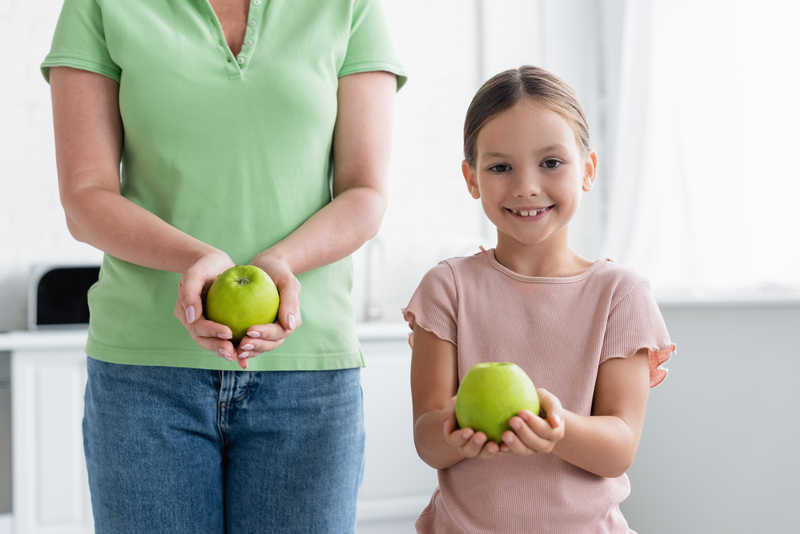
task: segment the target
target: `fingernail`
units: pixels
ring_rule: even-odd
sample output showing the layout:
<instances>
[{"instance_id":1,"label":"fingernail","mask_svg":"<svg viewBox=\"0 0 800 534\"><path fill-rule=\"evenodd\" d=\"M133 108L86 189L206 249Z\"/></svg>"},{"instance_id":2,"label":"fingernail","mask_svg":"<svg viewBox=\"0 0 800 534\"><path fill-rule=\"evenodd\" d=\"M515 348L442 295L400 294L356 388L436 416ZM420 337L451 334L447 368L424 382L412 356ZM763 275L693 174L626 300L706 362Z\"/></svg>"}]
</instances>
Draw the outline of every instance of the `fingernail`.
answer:
<instances>
[{"instance_id":1,"label":"fingernail","mask_svg":"<svg viewBox=\"0 0 800 534\"><path fill-rule=\"evenodd\" d=\"M247 352L243 352L237 356L241 359L242 358L248 358L250 353L246 351Z\"/></svg>"},{"instance_id":2,"label":"fingernail","mask_svg":"<svg viewBox=\"0 0 800 534\"><path fill-rule=\"evenodd\" d=\"M232 335L230 334L222 333L218 333L217 336L218 338L227 340L232 338Z\"/></svg>"},{"instance_id":3,"label":"fingernail","mask_svg":"<svg viewBox=\"0 0 800 534\"><path fill-rule=\"evenodd\" d=\"M222 356L228 359L232 358L231 357L230 355L225 349L221 348L220 347L219 351Z\"/></svg>"},{"instance_id":4,"label":"fingernail","mask_svg":"<svg viewBox=\"0 0 800 534\"><path fill-rule=\"evenodd\" d=\"M482 442L480 436L475 436L476 437L472 440L477 444Z\"/></svg>"},{"instance_id":5,"label":"fingernail","mask_svg":"<svg viewBox=\"0 0 800 534\"><path fill-rule=\"evenodd\" d=\"M521 423L520 425L519 421L513 421L509 423L511 427L517 430L521 428Z\"/></svg>"},{"instance_id":6,"label":"fingernail","mask_svg":"<svg viewBox=\"0 0 800 534\"><path fill-rule=\"evenodd\" d=\"M245 359L244 366L245 371L249 366L249 359L247 359L246 361Z\"/></svg>"},{"instance_id":7,"label":"fingernail","mask_svg":"<svg viewBox=\"0 0 800 534\"><path fill-rule=\"evenodd\" d=\"M469 431L465 431L467 430L463 431L461 435L462 437L462 439L467 439L471 436L470 435Z\"/></svg>"},{"instance_id":8,"label":"fingernail","mask_svg":"<svg viewBox=\"0 0 800 534\"><path fill-rule=\"evenodd\" d=\"M187 322L190 324L194 322L195 318L195 310L194 306L189 306L186 310Z\"/></svg>"},{"instance_id":9,"label":"fingernail","mask_svg":"<svg viewBox=\"0 0 800 534\"><path fill-rule=\"evenodd\" d=\"M248 351L252 350L254 347L254 345L250 344L246 344L241 347L243 350Z\"/></svg>"},{"instance_id":10,"label":"fingernail","mask_svg":"<svg viewBox=\"0 0 800 534\"><path fill-rule=\"evenodd\" d=\"M249 331L251 332L247 332L248 337L257 338L259 338L261 334L259 332L255 331Z\"/></svg>"},{"instance_id":11,"label":"fingernail","mask_svg":"<svg viewBox=\"0 0 800 534\"><path fill-rule=\"evenodd\" d=\"M506 438L504 438L505 443L512 443L514 440L513 436L510 435Z\"/></svg>"},{"instance_id":12,"label":"fingernail","mask_svg":"<svg viewBox=\"0 0 800 534\"><path fill-rule=\"evenodd\" d=\"M294 330L295 328L295 322L294 318L292 314L289 314L288 319L289 326L290 330Z\"/></svg>"},{"instance_id":13,"label":"fingernail","mask_svg":"<svg viewBox=\"0 0 800 534\"><path fill-rule=\"evenodd\" d=\"M562 419L560 415L556 414L554 414L554 418L556 422L557 426L560 426L562 422Z\"/></svg>"}]
</instances>

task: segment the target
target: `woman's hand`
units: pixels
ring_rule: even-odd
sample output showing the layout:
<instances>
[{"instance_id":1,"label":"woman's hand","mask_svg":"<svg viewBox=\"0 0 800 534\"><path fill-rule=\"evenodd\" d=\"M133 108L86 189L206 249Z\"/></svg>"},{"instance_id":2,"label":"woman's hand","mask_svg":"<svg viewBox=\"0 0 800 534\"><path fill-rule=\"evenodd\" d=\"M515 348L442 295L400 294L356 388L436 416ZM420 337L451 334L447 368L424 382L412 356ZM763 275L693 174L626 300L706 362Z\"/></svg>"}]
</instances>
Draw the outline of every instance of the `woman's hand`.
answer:
<instances>
[{"instance_id":1,"label":"woman's hand","mask_svg":"<svg viewBox=\"0 0 800 534\"><path fill-rule=\"evenodd\" d=\"M562 414L563 410L559 399L547 391L541 388L537 390L540 401L540 410L544 417L534 414L528 410L520 411L518 415L511 418L509 424L513 431L507 431L503 433L503 442L500 448L502 452L512 452L519 455L529 455L552 452L556 443L564 437L565 426Z\"/></svg>"},{"instance_id":2,"label":"woman's hand","mask_svg":"<svg viewBox=\"0 0 800 534\"><path fill-rule=\"evenodd\" d=\"M456 396L453 396L447 403L442 411L443 429L446 442L458 450L464 456L468 458L476 457L483 459L490 459L495 457L500 451L500 447L497 443L487 440L487 436L482 432L474 432L472 428L456 429L457 423L455 412Z\"/></svg>"},{"instance_id":3,"label":"woman's hand","mask_svg":"<svg viewBox=\"0 0 800 534\"><path fill-rule=\"evenodd\" d=\"M200 256L182 276L180 282L180 289L174 312L175 317L180 320L198 345L232 362L236 362L236 350L231 341L232 333L229 327L209 320L204 317L202 297L219 274L235 265L225 252L215 251Z\"/></svg>"},{"instance_id":4,"label":"woman's hand","mask_svg":"<svg viewBox=\"0 0 800 534\"><path fill-rule=\"evenodd\" d=\"M265 251L254 258L251 264L260 268L268 274L275 284L280 296L280 303L276 322L265 325L254 325L248 329L247 336L241 340L236 354L241 364L246 362L249 358L254 357L261 353L273 350L282 344L286 338L302 324L299 306L299 300L301 287L299 282L292 272L287 262L269 251Z\"/></svg>"}]
</instances>

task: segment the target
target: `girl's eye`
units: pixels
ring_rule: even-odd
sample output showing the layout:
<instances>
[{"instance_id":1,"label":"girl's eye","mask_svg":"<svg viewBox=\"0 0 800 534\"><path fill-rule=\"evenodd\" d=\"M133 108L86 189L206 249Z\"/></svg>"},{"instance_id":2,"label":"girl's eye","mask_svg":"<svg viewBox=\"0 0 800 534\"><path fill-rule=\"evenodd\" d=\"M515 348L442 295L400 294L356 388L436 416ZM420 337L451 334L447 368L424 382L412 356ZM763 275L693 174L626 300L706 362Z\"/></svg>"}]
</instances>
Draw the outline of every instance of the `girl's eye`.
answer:
<instances>
[{"instance_id":1,"label":"girl's eye","mask_svg":"<svg viewBox=\"0 0 800 534\"><path fill-rule=\"evenodd\" d=\"M553 169L557 168L561 163L560 161L553 159L547 159L543 164L546 168Z\"/></svg>"},{"instance_id":2,"label":"girl's eye","mask_svg":"<svg viewBox=\"0 0 800 534\"><path fill-rule=\"evenodd\" d=\"M510 166L506 164L498 164L489 168L489 170L493 172L500 173L506 172L510 170Z\"/></svg>"}]
</instances>

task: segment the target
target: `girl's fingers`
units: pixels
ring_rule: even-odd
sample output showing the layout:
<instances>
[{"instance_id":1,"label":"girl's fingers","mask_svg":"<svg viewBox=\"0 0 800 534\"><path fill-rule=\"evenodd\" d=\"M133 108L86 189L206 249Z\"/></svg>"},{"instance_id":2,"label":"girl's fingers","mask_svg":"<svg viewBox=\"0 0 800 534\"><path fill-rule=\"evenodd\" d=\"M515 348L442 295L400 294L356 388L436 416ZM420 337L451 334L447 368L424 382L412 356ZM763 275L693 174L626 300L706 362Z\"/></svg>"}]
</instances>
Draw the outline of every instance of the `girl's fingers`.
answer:
<instances>
[{"instance_id":1,"label":"girl's fingers","mask_svg":"<svg viewBox=\"0 0 800 534\"><path fill-rule=\"evenodd\" d=\"M478 457L482 459L488 459L493 457L498 453L500 448L498 444L489 440L483 432L476 432L460 449L463 454L468 457Z\"/></svg>"},{"instance_id":2,"label":"girl's fingers","mask_svg":"<svg viewBox=\"0 0 800 534\"><path fill-rule=\"evenodd\" d=\"M519 454L532 454L524 449L528 449L533 452L551 452L557 439L553 439L552 430L546 421L537 416L533 416L530 412L523 414L519 416L512 417L509 423L513 432L507 432L510 436L504 435L504 440L508 445L511 450Z\"/></svg>"},{"instance_id":3,"label":"girl's fingers","mask_svg":"<svg viewBox=\"0 0 800 534\"><path fill-rule=\"evenodd\" d=\"M457 428L457 420L455 414L454 406L455 404L453 399L449 399L442 412L442 420L444 423L444 432L446 436L455 432ZM465 437L468 439L473 433L472 429L458 429L464 432L468 432L470 435Z\"/></svg>"},{"instance_id":4,"label":"girl's fingers","mask_svg":"<svg viewBox=\"0 0 800 534\"><path fill-rule=\"evenodd\" d=\"M552 394L548 391L541 388L537 390L540 400L540 416L548 421L552 428L557 428L563 424L563 417L562 415L563 409L559 400L556 396Z\"/></svg>"},{"instance_id":5,"label":"girl's fingers","mask_svg":"<svg viewBox=\"0 0 800 534\"><path fill-rule=\"evenodd\" d=\"M448 443L457 448L460 449L471 439L474 434L473 429L458 429L454 431L447 432L447 424L445 421L445 438Z\"/></svg>"},{"instance_id":6,"label":"girl's fingers","mask_svg":"<svg viewBox=\"0 0 800 534\"><path fill-rule=\"evenodd\" d=\"M492 441L487 441L479 453L477 458L486 459L490 459L495 457L500 451L500 445Z\"/></svg>"}]
</instances>

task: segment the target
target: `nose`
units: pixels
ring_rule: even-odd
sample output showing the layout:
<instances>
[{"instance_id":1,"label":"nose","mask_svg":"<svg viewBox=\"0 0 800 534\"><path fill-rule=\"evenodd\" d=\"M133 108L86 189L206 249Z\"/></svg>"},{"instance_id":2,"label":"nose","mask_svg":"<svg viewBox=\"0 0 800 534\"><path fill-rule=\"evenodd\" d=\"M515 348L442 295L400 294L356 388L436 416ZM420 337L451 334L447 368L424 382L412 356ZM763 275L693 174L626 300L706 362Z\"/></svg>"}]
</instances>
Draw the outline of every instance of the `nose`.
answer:
<instances>
[{"instance_id":1,"label":"nose","mask_svg":"<svg viewBox=\"0 0 800 534\"><path fill-rule=\"evenodd\" d=\"M512 194L518 198L526 198L538 196L541 192L541 187L540 178L536 169L522 169L523 172L518 173L517 177L513 185Z\"/></svg>"}]
</instances>

